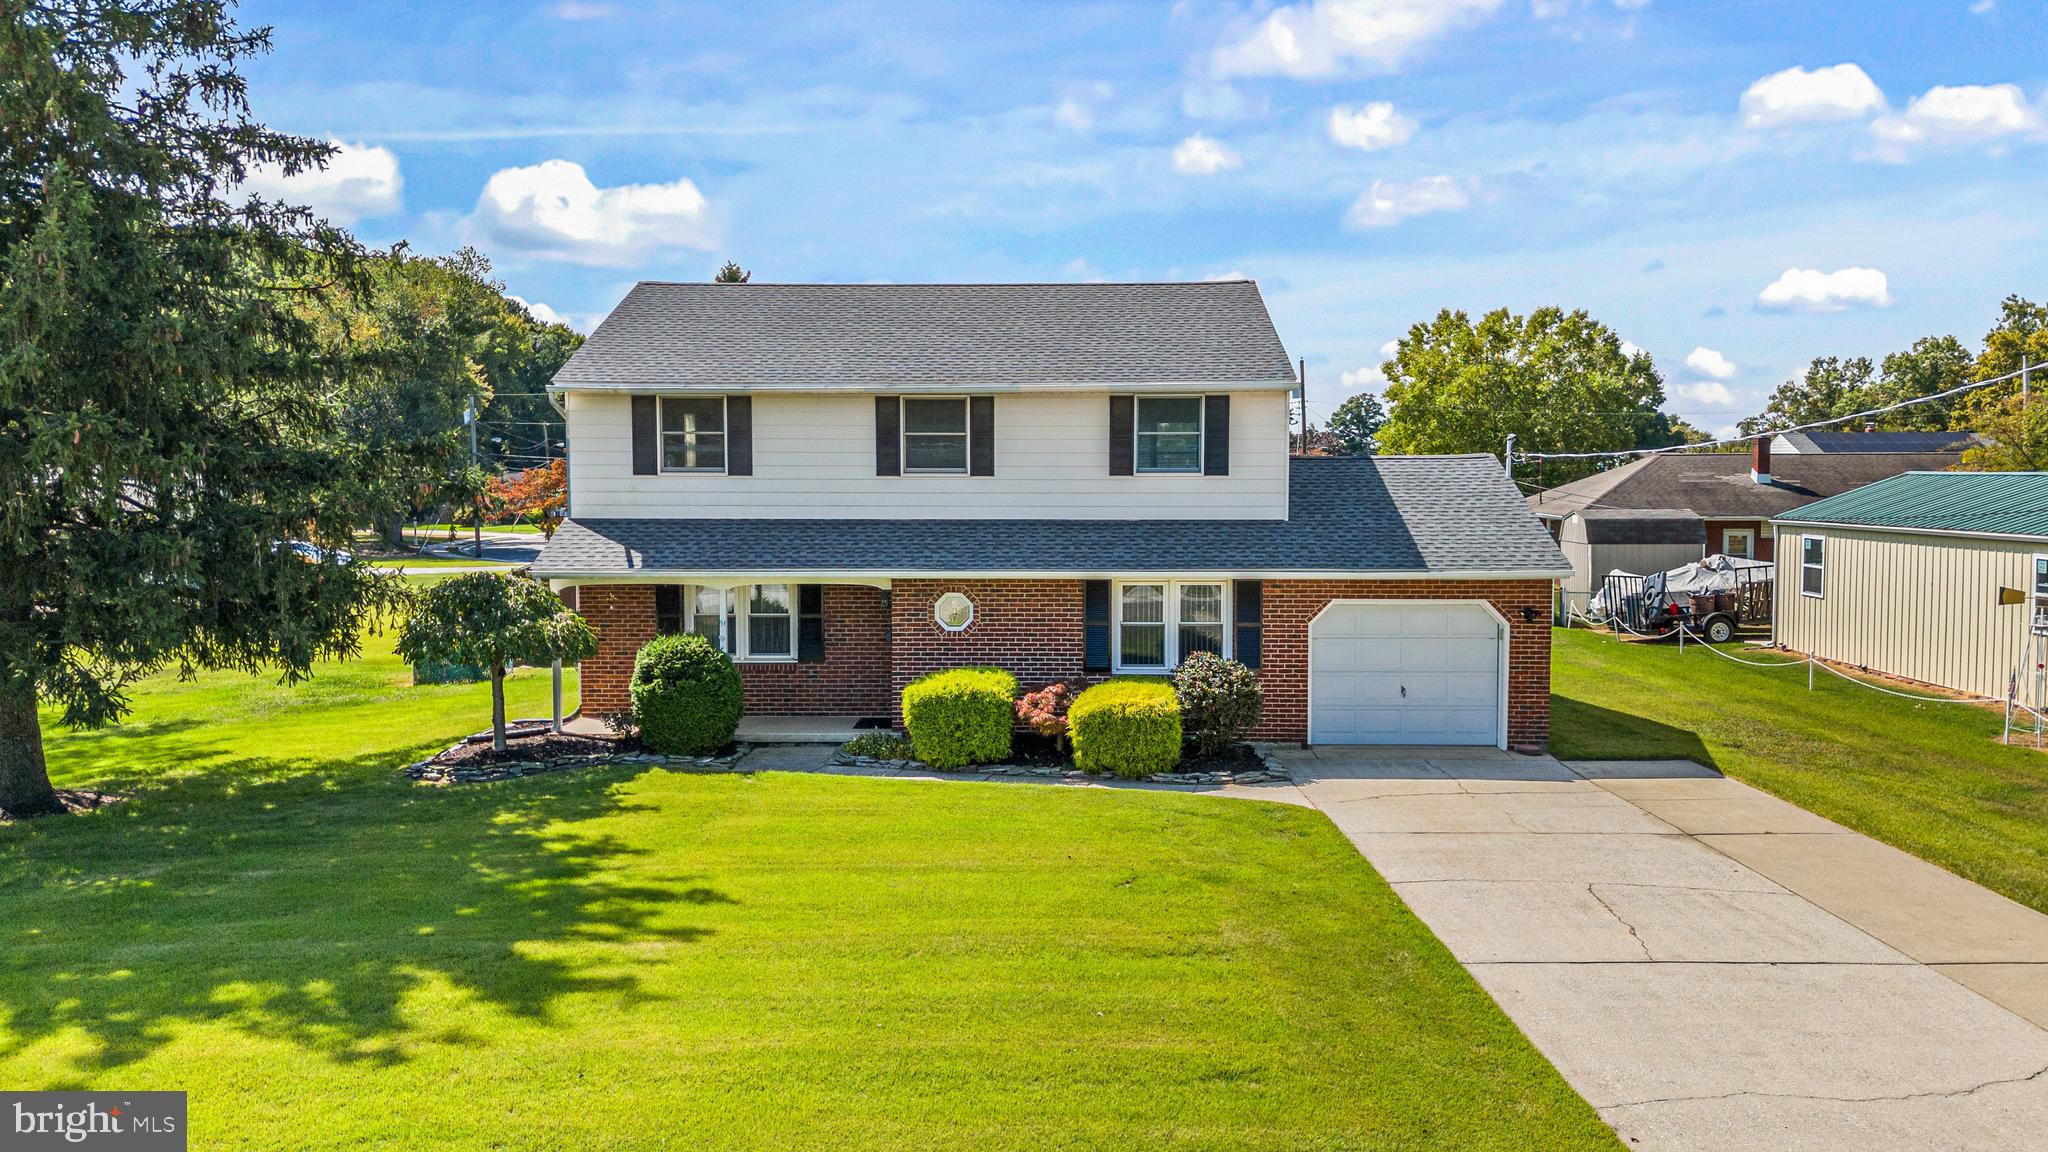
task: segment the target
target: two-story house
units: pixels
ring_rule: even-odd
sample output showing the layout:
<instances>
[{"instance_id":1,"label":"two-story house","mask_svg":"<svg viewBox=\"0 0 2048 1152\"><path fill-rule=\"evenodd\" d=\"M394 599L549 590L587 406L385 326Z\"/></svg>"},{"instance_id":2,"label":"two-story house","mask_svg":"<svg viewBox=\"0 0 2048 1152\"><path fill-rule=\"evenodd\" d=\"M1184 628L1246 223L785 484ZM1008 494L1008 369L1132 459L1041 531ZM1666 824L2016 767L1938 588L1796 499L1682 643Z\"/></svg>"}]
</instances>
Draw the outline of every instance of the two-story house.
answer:
<instances>
[{"instance_id":1,"label":"two-story house","mask_svg":"<svg viewBox=\"0 0 2048 1152\"><path fill-rule=\"evenodd\" d=\"M1569 568L1491 457L1292 458L1288 449L1293 367L1253 282L1140 284L820 285L640 283L555 377L550 392L568 421L570 515L532 569L571 595L600 634L600 652L582 667L582 712L596 716L624 708L634 652L659 631L696 631L731 653L744 678L748 714L895 719L902 687L931 669L989 663L1013 670L1028 690L1063 677L1168 672L1189 652L1215 650L1257 668L1268 696L1261 739L1541 747L1547 738L1550 583Z\"/></svg>"}]
</instances>

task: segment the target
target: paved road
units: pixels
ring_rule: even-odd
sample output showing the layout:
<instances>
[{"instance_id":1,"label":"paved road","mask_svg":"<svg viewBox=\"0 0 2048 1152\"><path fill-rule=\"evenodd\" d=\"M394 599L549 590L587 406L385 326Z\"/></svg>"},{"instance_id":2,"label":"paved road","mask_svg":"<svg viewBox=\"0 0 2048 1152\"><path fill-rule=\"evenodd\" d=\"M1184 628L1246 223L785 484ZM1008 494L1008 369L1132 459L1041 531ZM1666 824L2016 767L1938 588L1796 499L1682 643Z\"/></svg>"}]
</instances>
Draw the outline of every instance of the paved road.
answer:
<instances>
[{"instance_id":1,"label":"paved road","mask_svg":"<svg viewBox=\"0 0 2048 1152\"><path fill-rule=\"evenodd\" d=\"M1310 802L1325 811L1549 1058L1635 1149L2048 1149L2048 918L1906 855L1692 763L1588 764L1460 750L1275 749Z\"/></svg>"}]
</instances>

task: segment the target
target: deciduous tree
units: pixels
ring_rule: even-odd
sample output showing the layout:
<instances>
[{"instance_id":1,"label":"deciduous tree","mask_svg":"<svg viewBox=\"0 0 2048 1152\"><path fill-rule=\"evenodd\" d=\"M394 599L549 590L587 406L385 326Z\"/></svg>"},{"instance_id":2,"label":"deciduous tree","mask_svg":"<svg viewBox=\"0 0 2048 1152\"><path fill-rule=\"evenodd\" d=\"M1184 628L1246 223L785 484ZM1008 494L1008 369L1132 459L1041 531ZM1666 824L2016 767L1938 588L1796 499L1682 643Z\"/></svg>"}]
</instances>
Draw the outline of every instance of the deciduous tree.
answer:
<instances>
[{"instance_id":1,"label":"deciduous tree","mask_svg":"<svg viewBox=\"0 0 2048 1152\"><path fill-rule=\"evenodd\" d=\"M1664 399L1661 377L1647 353L1627 354L1617 334L1584 312L1544 306L1524 317L1499 309L1473 322L1465 312L1442 311L1432 322L1413 326L1383 369L1389 381L1384 393L1392 408L1377 437L1378 449L1389 454L1502 452L1507 435L1514 434L1520 451L1561 452L1613 451L1675 443L1668 418L1657 411ZM1560 483L1596 470L1595 462L1554 460L1545 467L1549 482Z\"/></svg>"},{"instance_id":2,"label":"deciduous tree","mask_svg":"<svg viewBox=\"0 0 2048 1152\"><path fill-rule=\"evenodd\" d=\"M418 597L400 630L396 650L410 662L466 665L484 668L491 682L493 702L493 748L502 752L506 747L506 721L503 682L508 668L515 663L540 664L561 660L573 664L596 653L596 634L543 583L521 573L474 572L439 581Z\"/></svg>"}]
</instances>

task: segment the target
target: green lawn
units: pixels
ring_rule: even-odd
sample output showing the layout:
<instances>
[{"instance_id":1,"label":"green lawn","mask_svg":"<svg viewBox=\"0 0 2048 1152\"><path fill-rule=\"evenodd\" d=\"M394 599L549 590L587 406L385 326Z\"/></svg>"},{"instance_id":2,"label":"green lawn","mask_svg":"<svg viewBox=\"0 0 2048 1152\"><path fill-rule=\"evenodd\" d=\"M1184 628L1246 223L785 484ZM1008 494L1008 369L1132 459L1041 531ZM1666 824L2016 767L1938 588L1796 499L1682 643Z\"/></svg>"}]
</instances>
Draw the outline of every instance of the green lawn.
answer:
<instances>
[{"instance_id":1,"label":"green lawn","mask_svg":"<svg viewBox=\"0 0 2048 1152\"><path fill-rule=\"evenodd\" d=\"M92 814L0 827L0 1083L13 1088L178 1088L190 1092L194 1148L1273 1148L1617 1148L1612 1136L1318 812L1168 793L790 775L714 776L619 768L441 790L410 787L392 774L407 758L475 728L488 712L479 685L411 689L383 639L369 657L292 690L229 675L143 684L132 723L112 733L50 737L57 777L134 790L135 799ZM514 715L545 711L545 675L513 678Z\"/></svg>"},{"instance_id":2,"label":"green lawn","mask_svg":"<svg viewBox=\"0 0 2048 1152\"><path fill-rule=\"evenodd\" d=\"M422 556L379 557L368 561L372 567L418 569L445 567L516 567L512 563L488 560L479 560L472 557Z\"/></svg>"},{"instance_id":3,"label":"green lawn","mask_svg":"<svg viewBox=\"0 0 2048 1152\"><path fill-rule=\"evenodd\" d=\"M1804 667L1768 671L1740 666L1688 646L1683 656L1673 644L1625 644L1592 631L1554 631L1552 752L1564 759L1689 757L2039 909L2048 912L2048 753L1998 743L2003 717L1995 710L1950 703L1915 703L1855 686L1822 672L1809 694Z\"/></svg>"}]
</instances>

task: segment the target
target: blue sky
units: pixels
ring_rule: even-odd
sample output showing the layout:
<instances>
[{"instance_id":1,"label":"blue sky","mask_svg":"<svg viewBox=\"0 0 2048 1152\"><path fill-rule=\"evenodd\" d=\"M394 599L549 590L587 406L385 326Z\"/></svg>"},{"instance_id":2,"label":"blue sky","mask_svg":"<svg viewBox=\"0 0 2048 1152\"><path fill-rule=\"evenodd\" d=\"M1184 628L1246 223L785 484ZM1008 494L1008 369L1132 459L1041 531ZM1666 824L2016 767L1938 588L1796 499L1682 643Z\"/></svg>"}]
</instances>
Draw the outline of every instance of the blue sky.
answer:
<instances>
[{"instance_id":1,"label":"blue sky","mask_svg":"<svg viewBox=\"0 0 2048 1152\"><path fill-rule=\"evenodd\" d=\"M1382 346L1442 308L1582 306L1658 359L1674 411L1707 428L1725 428L1816 355L1884 354L1932 332L1978 340L2007 292L2047 297L2048 5L2039 0L1682 3L1677 0L1322 0L1304 3L636 4L618 0L538 0L521 4L249 4L242 20L274 27L275 52L247 67L255 111L273 125L346 146L330 172L289 182L259 174L381 244L405 238L421 253L475 243L519 296L588 330L637 278L704 279L727 257L776 282L1257 278L1290 350L1308 361L1312 415L1376 381Z\"/></svg>"}]
</instances>

